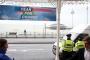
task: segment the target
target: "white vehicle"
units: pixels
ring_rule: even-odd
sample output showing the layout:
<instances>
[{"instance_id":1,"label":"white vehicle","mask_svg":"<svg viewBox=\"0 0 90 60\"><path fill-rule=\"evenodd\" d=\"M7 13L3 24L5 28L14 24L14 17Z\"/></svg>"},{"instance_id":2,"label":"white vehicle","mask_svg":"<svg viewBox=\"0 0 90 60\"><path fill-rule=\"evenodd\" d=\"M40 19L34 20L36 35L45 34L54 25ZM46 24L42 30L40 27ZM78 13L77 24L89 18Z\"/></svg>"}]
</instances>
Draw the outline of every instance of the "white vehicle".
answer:
<instances>
[{"instance_id":1,"label":"white vehicle","mask_svg":"<svg viewBox=\"0 0 90 60\"><path fill-rule=\"evenodd\" d=\"M54 30L58 29L57 28L57 24L53 23L55 24L48 25L46 28ZM69 27L63 24L60 24L60 30L65 30L69 29L68 30L73 28L71 27Z\"/></svg>"},{"instance_id":2,"label":"white vehicle","mask_svg":"<svg viewBox=\"0 0 90 60\"><path fill-rule=\"evenodd\" d=\"M72 39L74 43L76 43L78 38L82 35L84 38L86 35L90 35L90 25L79 25L77 26L72 29L64 36L63 37L60 41L59 44L59 49L61 45L61 41L66 40L67 39L66 35L68 34L72 34L71 39ZM54 55L55 53L56 55L56 45L57 47L56 41L53 45L52 51Z\"/></svg>"}]
</instances>

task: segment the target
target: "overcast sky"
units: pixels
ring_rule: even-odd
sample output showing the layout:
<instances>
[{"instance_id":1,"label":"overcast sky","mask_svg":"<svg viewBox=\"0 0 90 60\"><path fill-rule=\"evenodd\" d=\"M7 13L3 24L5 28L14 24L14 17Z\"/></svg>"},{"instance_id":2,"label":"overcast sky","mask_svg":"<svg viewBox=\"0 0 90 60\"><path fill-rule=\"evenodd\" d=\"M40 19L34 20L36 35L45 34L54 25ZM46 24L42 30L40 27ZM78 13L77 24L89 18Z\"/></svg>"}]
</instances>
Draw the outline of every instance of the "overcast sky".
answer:
<instances>
[{"instance_id":1,"label":"overcast sky","mask_svg":"<svg viewBox=\"0 0 90 60\"><path fill-rule=\"evenodd\" d=\"M72 22L73 22L73 26L75 26L79 24L87 24L87 20L89 24L90 23L89 19L90 21L90 19L89 15L90 17L90 5L88 5L88 21L87 18L87 5L80 4L82 5L78 4L72 4L74 5L70 4L69 5L65 4L67 5L63 5L61 9L61 23L66 24L64 25L72 26ZM71 13L73 9L74 14L73 12L73 18Z\"/></svg>"}]
</instances>

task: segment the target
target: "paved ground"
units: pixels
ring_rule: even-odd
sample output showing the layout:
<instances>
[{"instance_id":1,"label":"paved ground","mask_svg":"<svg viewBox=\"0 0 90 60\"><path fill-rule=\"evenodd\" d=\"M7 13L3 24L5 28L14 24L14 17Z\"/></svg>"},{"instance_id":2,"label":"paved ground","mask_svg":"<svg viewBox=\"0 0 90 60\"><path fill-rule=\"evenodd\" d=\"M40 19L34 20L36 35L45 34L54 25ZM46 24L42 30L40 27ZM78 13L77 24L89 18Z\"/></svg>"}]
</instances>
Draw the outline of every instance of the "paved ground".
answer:
<instances>
[{"instance_id":1,"label":"paved ground","mask_svg":"<svg viewBox=\"0 0 90 60\"><path fill-rule=\"evenodd\" d=\"M7 53L10 57L14 57L15 59L16 60L54 60L55 57L52 52L52 45L54 44L9 44L9 47Z\"/></svg>"},{"instance_id":2,"label":"paved ground","mask_svg":"<svg viewBox=\"0 0 90 60\"><path fill-rule=\"evenodd\" d=\"M22 43L27 44L25 43L34 44L32 43L37 44L48 44L46 43L51 44L53 43L58 39L54 38L5 38L7 39L9 43L15 43L13 44L18 43Z\"/></svg>"}]
</instances>

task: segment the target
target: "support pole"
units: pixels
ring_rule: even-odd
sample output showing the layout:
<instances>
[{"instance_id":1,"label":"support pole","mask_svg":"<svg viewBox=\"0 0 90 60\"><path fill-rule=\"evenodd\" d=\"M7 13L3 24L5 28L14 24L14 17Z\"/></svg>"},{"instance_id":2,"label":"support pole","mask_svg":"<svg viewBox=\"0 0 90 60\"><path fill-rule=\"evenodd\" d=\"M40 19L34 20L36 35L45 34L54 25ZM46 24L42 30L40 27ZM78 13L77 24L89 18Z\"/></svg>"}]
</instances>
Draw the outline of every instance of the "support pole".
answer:
<instances>
[{"instance_id":1,"label":"support pole","mask_svg":"<svg viewBox=\"0 0 90 60\"><path fill-rule=\"evenodd\" d=\"M56 3L57 1L56 13L57 26L57 39L56 43L57 41L56 51L56 55L55 60L59 60L59 43L60 31L60 17L61 5L61 0L57 0Z\"/></svg>"},{"instance_id":2,"label":"support pole","mask_svg":"<svg viewBox=\"0 0 90 60\"><path fill-rule=\"evenodd\" d=\"M86 6L87 13L86 11L87 20L86 24L88 24L88 0L87 3L87 8Z\"/></svg>"},{"instance_id":3,"label":"support pole","mask_svg":"<svg viewBox=\"0 0 90 60\"><path fill-rule=\"evenodd\" d=\"M74 12L73 7L71 12L72 18L72 29L74 25L73 26L74 22L73 24L74 19L73 18Z\"/></svg>"}]
</instances>

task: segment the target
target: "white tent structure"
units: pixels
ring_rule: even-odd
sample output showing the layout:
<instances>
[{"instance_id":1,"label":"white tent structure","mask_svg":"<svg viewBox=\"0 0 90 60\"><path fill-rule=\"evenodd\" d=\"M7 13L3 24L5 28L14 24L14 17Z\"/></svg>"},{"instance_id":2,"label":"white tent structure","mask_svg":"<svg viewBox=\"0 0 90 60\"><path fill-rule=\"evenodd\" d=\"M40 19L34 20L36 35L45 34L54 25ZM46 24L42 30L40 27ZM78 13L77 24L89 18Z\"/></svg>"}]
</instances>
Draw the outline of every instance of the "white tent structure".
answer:
<instances>
[{"instance_id":1,"label":"white tent structure","mask_svg":"<svg viewBox=\"0 0 90 60\"><path fill-rule=\"evenodd\" d=\"M3 4L7 2L9 2L9 5L11 3L15 4L14 3L18 4L17 3L27 4L34 5L38 4L36 5L43 5L41 6L45 5L48 6L46 5L50 6L53 5L51 6L56 7L56 1L58 0L42 0L44 1L40 0L0 0L0 3ZM71 4L75 3L78 4L76 3L81 4L86 4L84 3L90 2L90 0L61 0L61 3L64 4Z\"/></svg>"}]
</instances>

